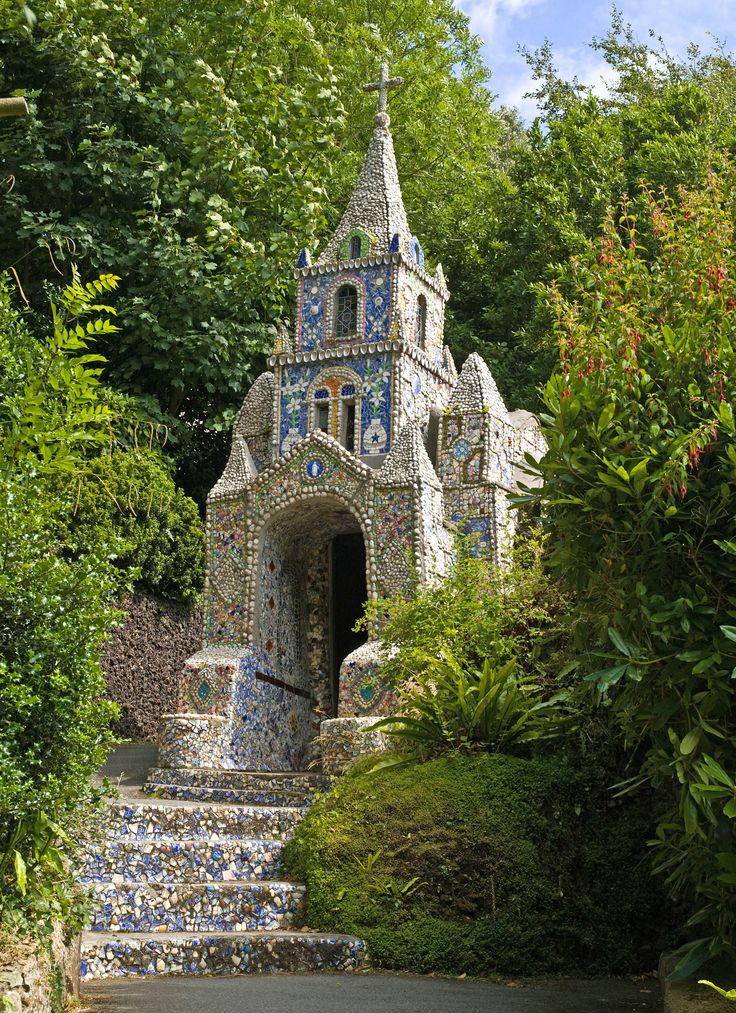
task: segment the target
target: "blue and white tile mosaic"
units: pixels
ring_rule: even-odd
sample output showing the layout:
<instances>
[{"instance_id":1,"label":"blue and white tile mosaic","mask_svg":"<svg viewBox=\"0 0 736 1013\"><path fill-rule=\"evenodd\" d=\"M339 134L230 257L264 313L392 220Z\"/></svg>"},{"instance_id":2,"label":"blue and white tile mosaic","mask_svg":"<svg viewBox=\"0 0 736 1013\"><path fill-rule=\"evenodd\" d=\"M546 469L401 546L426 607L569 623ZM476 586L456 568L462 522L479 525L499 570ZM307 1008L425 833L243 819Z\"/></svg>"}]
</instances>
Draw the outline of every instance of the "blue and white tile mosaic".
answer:
<instances>
[{"instance_id":1,"label":"blue and white tile mosaic","mask_svg":"<svg viewBox=\"0 0 736 1013\"><path fill-rule=\"evenodd\" d=\"M263 929L269 930L290 927L303 908L305 888L296 884L280 882L243 883L235 882L181 883L97 883L93 885L93 914L90 926L91 932L236 932Z\"/></svg>"},{"instance_id":2,"label":"blue and white tile mosaic","mask_svg":"<svg viewBox=\"0 0 736 1013\"><path fill-rule=\"evenodd\" d=\"M449 296L441 265L429 272L421 244L409 227L400 189L387 113L381 108L357 183L337 230L318 258L303 250L295 270L298 303L294 338L281 329L267 371L256 380L237 419L228 466L209 497L205 644L212 647L231 646L230 667L197 661L183 681L179 713L168 720L163 733L164 766L297 769L319 758L319 722L338 713L382 713L389 703L373 672L340 681L335 632L330 633L331 598L330 553L339 535L362 535L366 555L365 594L370 598L412 593L415 587L437 579L454 564L453 539L464 534L474 553L504 564L513 535L513 515L509 508L523 454L544 452L536 420L528 411L509 414L486 363L473 353L458 374L444 340L445 305ZM212 799L253 797L233 789L202 785ZM173 780L171 792L185 798L185 787ZM319 637L328 640L325 650L315 649ZM197 725L196 713L211 716Z\"/></svg>"},{"instance_id":3,"label":"blue and white tile mosaic","mask_svg":"<svg viewBox=\"0 0 736 1013\"><path fill-rule=\"evenodd\" d=\"M220 975L287 972L296 973L327 971L345 972L359 969L366 961L366 949L363 941L352 937L314 933L265 932L257 934L165 934L152 938L119 935L110 937L90 934L82 941L81 975L83 980L134 975L145 977L176 974L199 975Z\"/></svg>"},{"instance_id":4,"label":"blue and white tile mosaic","mask_svg":"<svg viewBox=\"0 0 736 1013\"><path fill-rule=\"evenodd\" d=\"M278 878L279 862L283 842L258 838L227 839L221 840L183 840L108 840L101 845L87 850L79 876L81 883L198 883Z\"/></svg>"}]
</instances>

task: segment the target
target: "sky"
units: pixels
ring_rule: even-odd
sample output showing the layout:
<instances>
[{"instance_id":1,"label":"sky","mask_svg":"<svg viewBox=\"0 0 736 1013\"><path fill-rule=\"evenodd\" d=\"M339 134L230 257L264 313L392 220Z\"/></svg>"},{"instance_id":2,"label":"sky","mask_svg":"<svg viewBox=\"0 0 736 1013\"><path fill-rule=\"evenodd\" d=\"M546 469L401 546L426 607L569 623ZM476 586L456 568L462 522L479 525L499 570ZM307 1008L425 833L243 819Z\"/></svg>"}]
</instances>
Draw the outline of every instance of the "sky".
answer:
<instances>
[{"instance_id":1,"label":"sky","mask_svg":"<svg viewBox=\"0 0 736 1013\"><path fill-rule=\"evenodd\" d=\"M524 59L517 51L520 44L533 50L541 46L546 38L552 43L556 64L565 79L577 75L580 81L603 92L608 69L600 54L589 48L592 37L605 35L610 23L611 0L455 0L457 6L469 16L473 30L484 40L485 59L493 74L491 85L500 103L517 107L525 120L530 121L536 113L534 101L523 97L533 85ZM616 5L641 39L647 40L650 28L662 36L669 51L675 54L684 54L688 43L694 42L706 48L710 46L708 32L724 42L726 50L736 50L736 0L716 0L710 3L699 0L617 0Z\"/></svg>"}]
</instances>

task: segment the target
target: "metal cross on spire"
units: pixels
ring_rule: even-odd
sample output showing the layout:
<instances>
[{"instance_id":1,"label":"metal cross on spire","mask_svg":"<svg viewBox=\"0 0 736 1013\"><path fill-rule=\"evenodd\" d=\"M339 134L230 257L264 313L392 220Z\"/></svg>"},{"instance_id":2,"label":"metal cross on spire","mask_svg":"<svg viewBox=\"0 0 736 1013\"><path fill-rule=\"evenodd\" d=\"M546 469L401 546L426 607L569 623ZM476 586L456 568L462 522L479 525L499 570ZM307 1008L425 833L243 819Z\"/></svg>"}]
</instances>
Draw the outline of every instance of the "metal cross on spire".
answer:
<instances>
[{"instance_id":1,"label":"metal cross on spire","mask_svg":"<svg viewBox=\"0 0 736 1013\"><path fill-rule=\"evenodd\" d=\"M402 85L404 81L403 77L388 78L388 63L382 61L380 69L379 81L362 85L365 92L379 91L378 113L385 113L387 108L387 102L388 90Z\"/></svg>"}]
</instances>

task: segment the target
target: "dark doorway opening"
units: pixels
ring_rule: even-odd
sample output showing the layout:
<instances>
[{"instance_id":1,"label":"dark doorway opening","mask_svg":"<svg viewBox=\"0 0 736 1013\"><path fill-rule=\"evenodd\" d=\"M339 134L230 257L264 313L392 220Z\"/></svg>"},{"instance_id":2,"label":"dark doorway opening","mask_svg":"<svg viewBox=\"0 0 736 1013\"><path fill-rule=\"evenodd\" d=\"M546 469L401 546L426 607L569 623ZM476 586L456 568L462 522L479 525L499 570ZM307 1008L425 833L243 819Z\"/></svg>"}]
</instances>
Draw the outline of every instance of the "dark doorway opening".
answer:
<instances>
[{"instance_id":1,"label":"dark doorway opening","mask_svg":"<svg viewBox=\"0 0 736 1013\"><path fill-rule=\"evenodd\" d=\"M353 627L362 614L367 597L365 544L361 532L334 536L331 545L330 592L332 693L333 715L337 714L340 665L346 656L367 641L365 632L354 632Z\"/></svg>"}]
</instances>

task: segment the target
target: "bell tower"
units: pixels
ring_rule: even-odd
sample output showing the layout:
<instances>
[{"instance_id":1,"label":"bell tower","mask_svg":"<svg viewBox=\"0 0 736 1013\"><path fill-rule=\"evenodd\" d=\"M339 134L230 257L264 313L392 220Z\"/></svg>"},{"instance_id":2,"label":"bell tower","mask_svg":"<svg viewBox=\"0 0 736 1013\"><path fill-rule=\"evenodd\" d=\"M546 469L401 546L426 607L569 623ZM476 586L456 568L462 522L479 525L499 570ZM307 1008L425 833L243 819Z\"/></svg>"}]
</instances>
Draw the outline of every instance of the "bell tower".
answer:
<instances>
[{"instance_id":1,"label":"bell tower","mask_svg":"<svg viewBox=\"0 0 736 1013\"><path fill-rule=\"evenodd\" d=\"M388 90L403 83L400 77L389 78L387 64L382 64L379 80L363 87L379 94L373 132L357 182L338 227L314 263L308 250L302 250L296 265L297 295L296 329L293 343L281 340L271 361L280 391L278 438L274 443L274 456L286 454L311 431L321 430L371 466L379 468L406 420L428 425L431 404L444 398L452 378L448 353L443 346L444 310L449 295L440 265L433 275L426 270L422 246L410 229L401 193L387 107Z\"/></svg>"}]
</instances>

